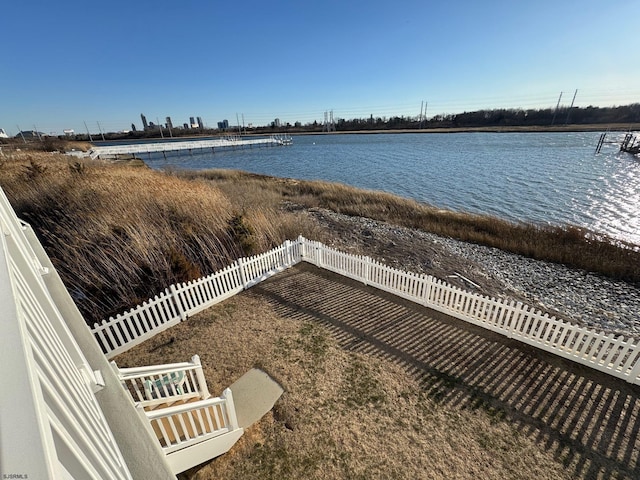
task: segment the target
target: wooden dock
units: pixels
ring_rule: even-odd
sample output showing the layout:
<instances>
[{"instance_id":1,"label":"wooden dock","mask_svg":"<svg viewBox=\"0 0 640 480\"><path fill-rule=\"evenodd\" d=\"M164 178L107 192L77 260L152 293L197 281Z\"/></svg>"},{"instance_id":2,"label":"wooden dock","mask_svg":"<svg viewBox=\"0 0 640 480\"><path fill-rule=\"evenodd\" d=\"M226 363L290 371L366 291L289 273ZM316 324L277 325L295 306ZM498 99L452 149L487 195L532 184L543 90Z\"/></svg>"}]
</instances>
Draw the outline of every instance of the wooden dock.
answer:
<instances>
[{"instance_id":1,"label":"wooden dock","mask_svg":"<svg viewBox=\"0 0 640 480\"><path fill-rule=\"evenodd\" d=\"M164 154L168 152L185 150L190 151L211 149L211 151L243 148L266 147L292 145L292 138L288 136L271 136L264 138L249 139L238 137L229 137L214 139L183 141L164 141L121 145L105 146L96 146L91 149L89 154L92 159L117 158L120 156L131 155L146 153L150 154L160 152Z\"/></svg>"},{"instance_id":2,"label":"wooden dock","mask_svg":"<svg viewBox=\"0 0 640 480\"><path fill-rule=\"evenodd\" d=\"M626 133L624 138L621 142L615 141L606 141L607 132L601 134L598 141L595 152L596 154L600 152L604 144L616 144L620 143L619 151L628 153L636 155L640 153L640 138L637 132L630 132Z\"/></svg>"},{"instance_id":3,"label":"wooden dock","mask_svg":"<svg viewBox=\"0 0 640 480\"><path fill-rule=\"evenodd\" d=\"M621 144L620 149L622 151L633 154L640 154L640 138L637 134L633 133L627 133Z\"/></svg>"}]
</instances>

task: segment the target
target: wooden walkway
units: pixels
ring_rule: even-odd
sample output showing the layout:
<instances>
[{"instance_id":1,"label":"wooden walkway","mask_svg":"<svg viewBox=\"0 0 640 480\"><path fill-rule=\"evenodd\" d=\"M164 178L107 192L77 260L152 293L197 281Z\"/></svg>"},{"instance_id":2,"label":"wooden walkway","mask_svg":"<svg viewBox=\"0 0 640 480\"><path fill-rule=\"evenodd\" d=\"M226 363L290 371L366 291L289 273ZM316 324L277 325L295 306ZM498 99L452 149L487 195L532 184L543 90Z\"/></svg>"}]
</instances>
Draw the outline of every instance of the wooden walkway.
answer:
<instances>
[{"instance_id":1,"label":"wooden walkway","mask_svg":"<svg viewBox=\"0 0 640 480\"><path fill-rule=\"evenodd\" d=\"M307 264L300 264L248 290L245 294L267 300L278 313L286 317L316 322L328 328L344 349L376 356L399 364L417 378L425 391L437 401L462 408L484 408L514 425L524 434L534 438L568 465L577 465L576 477L585 478L640 478L640 387L636 386L468 324Z\"/></svg>"},{"instance_id":2,"label":"wooden walkway","mask_svg":"<svg viewBox=\"0 0 640 480\"><path fill-rule=\"evenodd\" d=\"M92 159L109 157L110 158L122 155L132 155L144 153L165 153L175 151L187 150L188 151L209 149L213 152L217 150L228 149L262 147L292 145L291 137L272 136L265 138L254 138L250 139L235 137L202 140L182 141L164 141L127 144L108 146L97 146L92 148L89 153Z\"/></svg>"}]
</instances>

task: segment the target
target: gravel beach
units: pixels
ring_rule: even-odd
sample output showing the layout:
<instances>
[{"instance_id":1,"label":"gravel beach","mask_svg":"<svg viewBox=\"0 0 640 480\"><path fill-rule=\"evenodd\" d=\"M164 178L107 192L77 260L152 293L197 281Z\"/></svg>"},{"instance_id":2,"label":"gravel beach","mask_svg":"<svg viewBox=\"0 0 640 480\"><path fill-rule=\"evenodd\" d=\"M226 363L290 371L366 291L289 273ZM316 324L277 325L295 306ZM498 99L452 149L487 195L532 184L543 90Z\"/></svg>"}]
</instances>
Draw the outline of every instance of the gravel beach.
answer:
<instances>
[{"instance_id":1,"label":"gravel beach","mask_svg":"<svg viewBox=\"0 0 640 480\"><path fill-rule=\"evenodd\" d=\"M531 305L549 314L611 334L640 338L640 287L625 282L613 280L584 271L571 269L561 265L538 261L491 248L459 241L416 230L395 226L365 218L348 216L321 209L307 211L328 233L330 245L344 251L367 255L399 269L432 275L454 285L489 296L512 299Z\"/></svg>"}]
</instances>

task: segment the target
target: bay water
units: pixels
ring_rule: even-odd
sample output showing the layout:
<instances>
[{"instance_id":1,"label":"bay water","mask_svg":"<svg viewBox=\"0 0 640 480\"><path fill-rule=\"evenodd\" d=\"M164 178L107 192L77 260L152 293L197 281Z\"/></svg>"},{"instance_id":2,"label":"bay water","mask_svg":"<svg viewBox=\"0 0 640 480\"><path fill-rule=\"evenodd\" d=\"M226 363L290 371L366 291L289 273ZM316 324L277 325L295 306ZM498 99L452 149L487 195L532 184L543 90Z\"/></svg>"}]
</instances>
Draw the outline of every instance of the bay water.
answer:
<instances>
[{"instance_id":1,"label":"bay water","mask_svg":"<svg viewBox=\"0 0 640 480\"><path fill-rule=\"evenodd\" d=\"M215 168L234 169L280 177L338 182L366 189L386 191L438 207L467 212L494 215L508 220L558 225L570 224L585 227L613 238L640 245L640 158L619 151L617 146L606 144L598 155L594 153L600 132L570 132L566 133L466 133L336 134L294 136L292 146L215 151L172 152L140 156L151 168L206 169ZM617 134L608 134L607 140L614 140Z\"/></svg>"}]
</instances>

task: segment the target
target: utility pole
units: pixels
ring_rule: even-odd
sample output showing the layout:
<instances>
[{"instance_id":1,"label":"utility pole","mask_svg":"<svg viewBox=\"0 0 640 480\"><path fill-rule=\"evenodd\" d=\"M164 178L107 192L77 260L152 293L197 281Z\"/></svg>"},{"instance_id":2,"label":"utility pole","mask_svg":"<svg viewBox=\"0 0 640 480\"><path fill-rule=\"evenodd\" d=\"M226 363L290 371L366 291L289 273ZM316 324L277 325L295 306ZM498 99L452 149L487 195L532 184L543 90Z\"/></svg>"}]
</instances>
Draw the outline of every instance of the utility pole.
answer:
<instances>
[{"instance_id":1,"label":"utility pole","mask_svg":"<svg viewBox=\"0 0 640 480\"><path fill-rule=\"evenodd\" d=\"M159 119L160 118L156 117L157 122L160 133L161 134L161 138L164 139L163 133L162 131L162 127L159 121Z\"/></svg>"},{"instance_id":2,"label":"utility pole","mask_svg":"<svg viewBox=\"0 0 640 480\"><path fill-rule=\"evenodd\" d=\"M20 127L18 126L20 125L16 125L18 129L19 133L22 138L24 143L26 144L27 142Z\"/></svg>"},{"instance_id":3,"label":"utility pole","mask_svg":"<svg viewBox=\"0 0 640 480\"><path fill-rule=\"evenodd\" d=\"M569 121L571 111L574 105L575 100L578 90L579 89L576 89L572 100L571 105L567 113L567 116L565 121L565 125L567 125Z\"/></svg>"},{"instance_id":4,"label":"utility pole","mask_svg":"<svg viewBox=\"0 0 640 480\"><path fill-rule=\"evenodd\" d=\"M97 120L96 124L97 123L99 130L100 133L103 141L105 141L105 138L103 133L99 122Z\"/></svg>"},{"instance_id":5,"label":"utility pole","mask_svg":"<svg viewBox=\"0 0 640 480\"><path fill-rule=\"evenodd\" d=\"M560 92L560 94L552 120L551 125L554 125L555 120L556 116L559 106L562 96L563 92Z\"/></svg>"},{"instance_id":6,"label":"utility pole","mask_svg":"<svg viewBox=\"0 0 640 480\"><path fill-rule=\"evenodd\" d=\"M38 131L37 127L34 123L34 129L35 133L39 140L40 141L42 142L43 141L41 137L39 132Z\"/></svg>"},{"instance_id":7,"label":"utility pole","mask_svg":"<svg viewBox=\"0 0 640 480\"><path fill-rule=\"evenodd\" d=\"M86 123L86 121L83 121L83 122L85 126L85 130L86 128L89 139L90 142L93 142L93 140Z\"/></svg>"},{"instance_id":8,"label":"utility pole","mask_svg":"<svg viewBox=\"0 0 640 480\"><path fill-rule=\"evenodd\" d=\"M421 130L422 126L422 117L423 113L424 101L422 101L421 104L419 119L419 127Z\"/></svg>"},{"instance_id":9,"label":"utility pole","mask_svg":"<svg viewBox=\"0 0 640 480\"><path fill-rule=\"evenodd\" d=\"M428 103L429 102L425 101L425 104L423 116L423 121L426 122L427 120L427 113ZM421 127L422 129L422 126Z\"/></svg>"}]
</instances>

